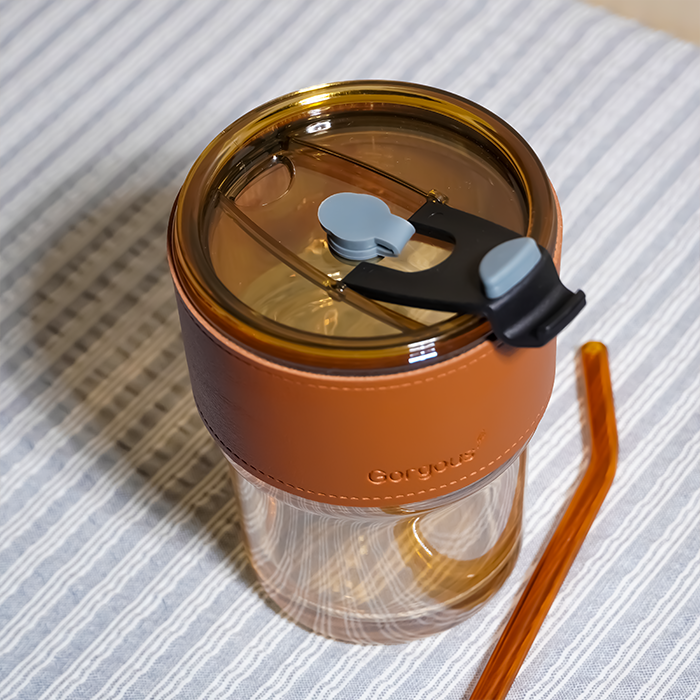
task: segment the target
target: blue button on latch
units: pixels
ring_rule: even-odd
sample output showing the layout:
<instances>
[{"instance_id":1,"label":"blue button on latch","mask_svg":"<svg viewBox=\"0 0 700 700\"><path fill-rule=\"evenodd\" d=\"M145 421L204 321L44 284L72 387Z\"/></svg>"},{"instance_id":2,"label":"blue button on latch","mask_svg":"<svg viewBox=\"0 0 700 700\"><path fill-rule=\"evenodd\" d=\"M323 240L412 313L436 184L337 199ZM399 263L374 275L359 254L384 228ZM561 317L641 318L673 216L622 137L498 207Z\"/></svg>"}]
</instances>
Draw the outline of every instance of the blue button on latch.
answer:
<instances>
[{"instance_id":1,"label":"blue button on latch","mask_svg":"<svg viewBox=\"0 0 700 700\"><path fill-rule=\"evenodd\" d=\"M373 195L346 192L333 195L324 200L319 207L318 214L319 222L327 233L329 246L334 253L349 260L358 261L387 256L397 257L415 232L414 226L404 219L392 214L387 204Z\"/></svg>"},{"instance_id":2,"label":"blue button on latch","mask_svg":"<svg viewBox=\"0 0 700 700\"><path fill-rule=\"evenodd\" d=\"M502 296L528 275L539 261L542 255L534 238L521 237L507 241L498 245L485 254L479 265L479 274L485 290L486 296L491 300Z\"/></svg>"}]
</instances>

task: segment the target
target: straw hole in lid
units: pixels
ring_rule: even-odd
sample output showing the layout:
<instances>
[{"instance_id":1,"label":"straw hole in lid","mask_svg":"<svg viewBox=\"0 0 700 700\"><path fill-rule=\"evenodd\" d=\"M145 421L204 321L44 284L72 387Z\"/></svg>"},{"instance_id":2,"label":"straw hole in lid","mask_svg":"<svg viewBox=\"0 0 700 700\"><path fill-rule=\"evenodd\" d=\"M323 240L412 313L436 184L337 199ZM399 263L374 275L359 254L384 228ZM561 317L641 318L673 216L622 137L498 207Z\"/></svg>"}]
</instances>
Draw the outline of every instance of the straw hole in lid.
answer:
<instances>
[{"instance_id":1,"label":"straw hole in lid","mask_svg":"<svg viewBox=\"0 0 700 700\"><path fill-rule=\"evenodd\" d=\"M292 163L287 157L275 155L265 164L260 172L238 194L235 198L236 205L242 208L262 207L279 199L289 191L294 177L294 167Z\"/></svg>"}]
</instances>

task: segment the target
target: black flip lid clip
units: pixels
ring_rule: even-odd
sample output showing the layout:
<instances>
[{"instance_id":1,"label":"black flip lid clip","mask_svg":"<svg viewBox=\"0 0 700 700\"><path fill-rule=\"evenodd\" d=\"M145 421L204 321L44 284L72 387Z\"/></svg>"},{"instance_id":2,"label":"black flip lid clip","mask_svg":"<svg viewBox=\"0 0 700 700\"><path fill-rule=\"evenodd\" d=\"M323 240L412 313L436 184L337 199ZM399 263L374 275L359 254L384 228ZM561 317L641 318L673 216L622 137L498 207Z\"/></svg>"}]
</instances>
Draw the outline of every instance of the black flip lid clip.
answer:
<instances>
[{"instance_id":1,"label":"black flip lid clip","mask_svg":"<svg viewBox=\"0 0 700 700\"><path fill-rule=\"evenodd\" d=\"M329 246L338 256L361 261L342 281L348 287L374 300L428 309L479 315L488 319L497 338L514 347L541 347L552 339L575 318L586 304L583 291L571 292L561 282L552 259L547 250L534 241L496 224L436 201L429 201L406 221L391 214L387 205L371 195L340 193L325 200L319 208L319 221L328 234ZM397 255L414 232L453 244L454 248L448 258L434 267L419 272L404 272L365 262L378 255Z\"/></svg>"}]
</instances>

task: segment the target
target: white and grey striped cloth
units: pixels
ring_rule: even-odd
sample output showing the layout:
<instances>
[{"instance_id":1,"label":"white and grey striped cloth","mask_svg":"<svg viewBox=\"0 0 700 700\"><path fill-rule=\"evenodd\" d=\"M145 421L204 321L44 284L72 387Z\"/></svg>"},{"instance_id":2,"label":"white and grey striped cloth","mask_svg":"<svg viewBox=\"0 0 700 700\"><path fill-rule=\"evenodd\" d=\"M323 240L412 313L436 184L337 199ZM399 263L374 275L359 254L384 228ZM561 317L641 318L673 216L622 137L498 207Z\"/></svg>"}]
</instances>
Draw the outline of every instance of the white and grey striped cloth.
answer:
<instances>
[{"instance_id":1,"label":"white and grey striped cloth","mask_svg":"<svg viewBox=\"0 0 700 700\"><path fill-rule=\"evenodd\" d=\"M511 691L512 699L700 698L700 468L699 363L700 62L698 48L569 0L6 0L0 3L2 269L1 316L0 699L129 698L459 699L470 691L587 460L574 351L588 339L603 340L610 349L621 445L619 471L610 493ZM531 447L524 548L514 574L487 607L459 627L430 639L399 646L354 646L324 639L297 627L267 605L245 556L225 462L199 420L191 397L165 254L165 231L170 205L191 163L214 135L244 112L274 96L322 81L380 77L435 85L477 101L507 119L537 150L562 200L565 225L562 278L571 287L586 290L589 306L560 337L557 381L550 406Z\"/></svg>"}]
</instances>

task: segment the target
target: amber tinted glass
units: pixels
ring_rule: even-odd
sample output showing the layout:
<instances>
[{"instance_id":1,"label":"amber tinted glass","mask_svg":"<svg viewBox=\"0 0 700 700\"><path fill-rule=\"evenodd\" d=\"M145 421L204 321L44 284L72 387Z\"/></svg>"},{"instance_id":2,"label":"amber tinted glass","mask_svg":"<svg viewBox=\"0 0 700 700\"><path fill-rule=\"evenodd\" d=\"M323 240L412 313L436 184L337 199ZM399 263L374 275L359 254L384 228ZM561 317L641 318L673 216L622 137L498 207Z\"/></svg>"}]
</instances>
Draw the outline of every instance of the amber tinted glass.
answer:
<instances>
[{"instance_id":1,"label":"amber tinted glass","mask_svg":"<svg viewBox=\"0 0 700 700\"><path fill-rule=\"evenodd\" d=\"M490 330L482 319L377 303L341 287L341 279L352 267L331 254L316 216L319 204L338 191L366 192L381 197L397 215L408 217L432 196L530 237L552 250L557 222L551 189L539 161L517 134L493 115L460 98L428 88L396 83L350 83L325 86L286 96L243 117L212 142L192 170L183 188L171 233L171 257L183 288L207 322L238 342L283 362L318 368L358 370L411 367L416 360L434 361L479 342ZM431 267L449 255L449 249L416 235L399 257L376 262L408 271Z\"/></svg>"},{"instance_id":2,"label":"amber tinted glass","mask_svg":"<svg viewBox=\"0 0 700 700\"><path fill-rule=\"evenodd\" d=\"M471 696L471 700L504 700L597 515L615 476L618 457L618 437L607 347L601 343L593 341L585 344L581 349L581 360L586 393L591 446L589 464L566 510L527 585L480 679Z\"/></svg>"}]
</instances>

